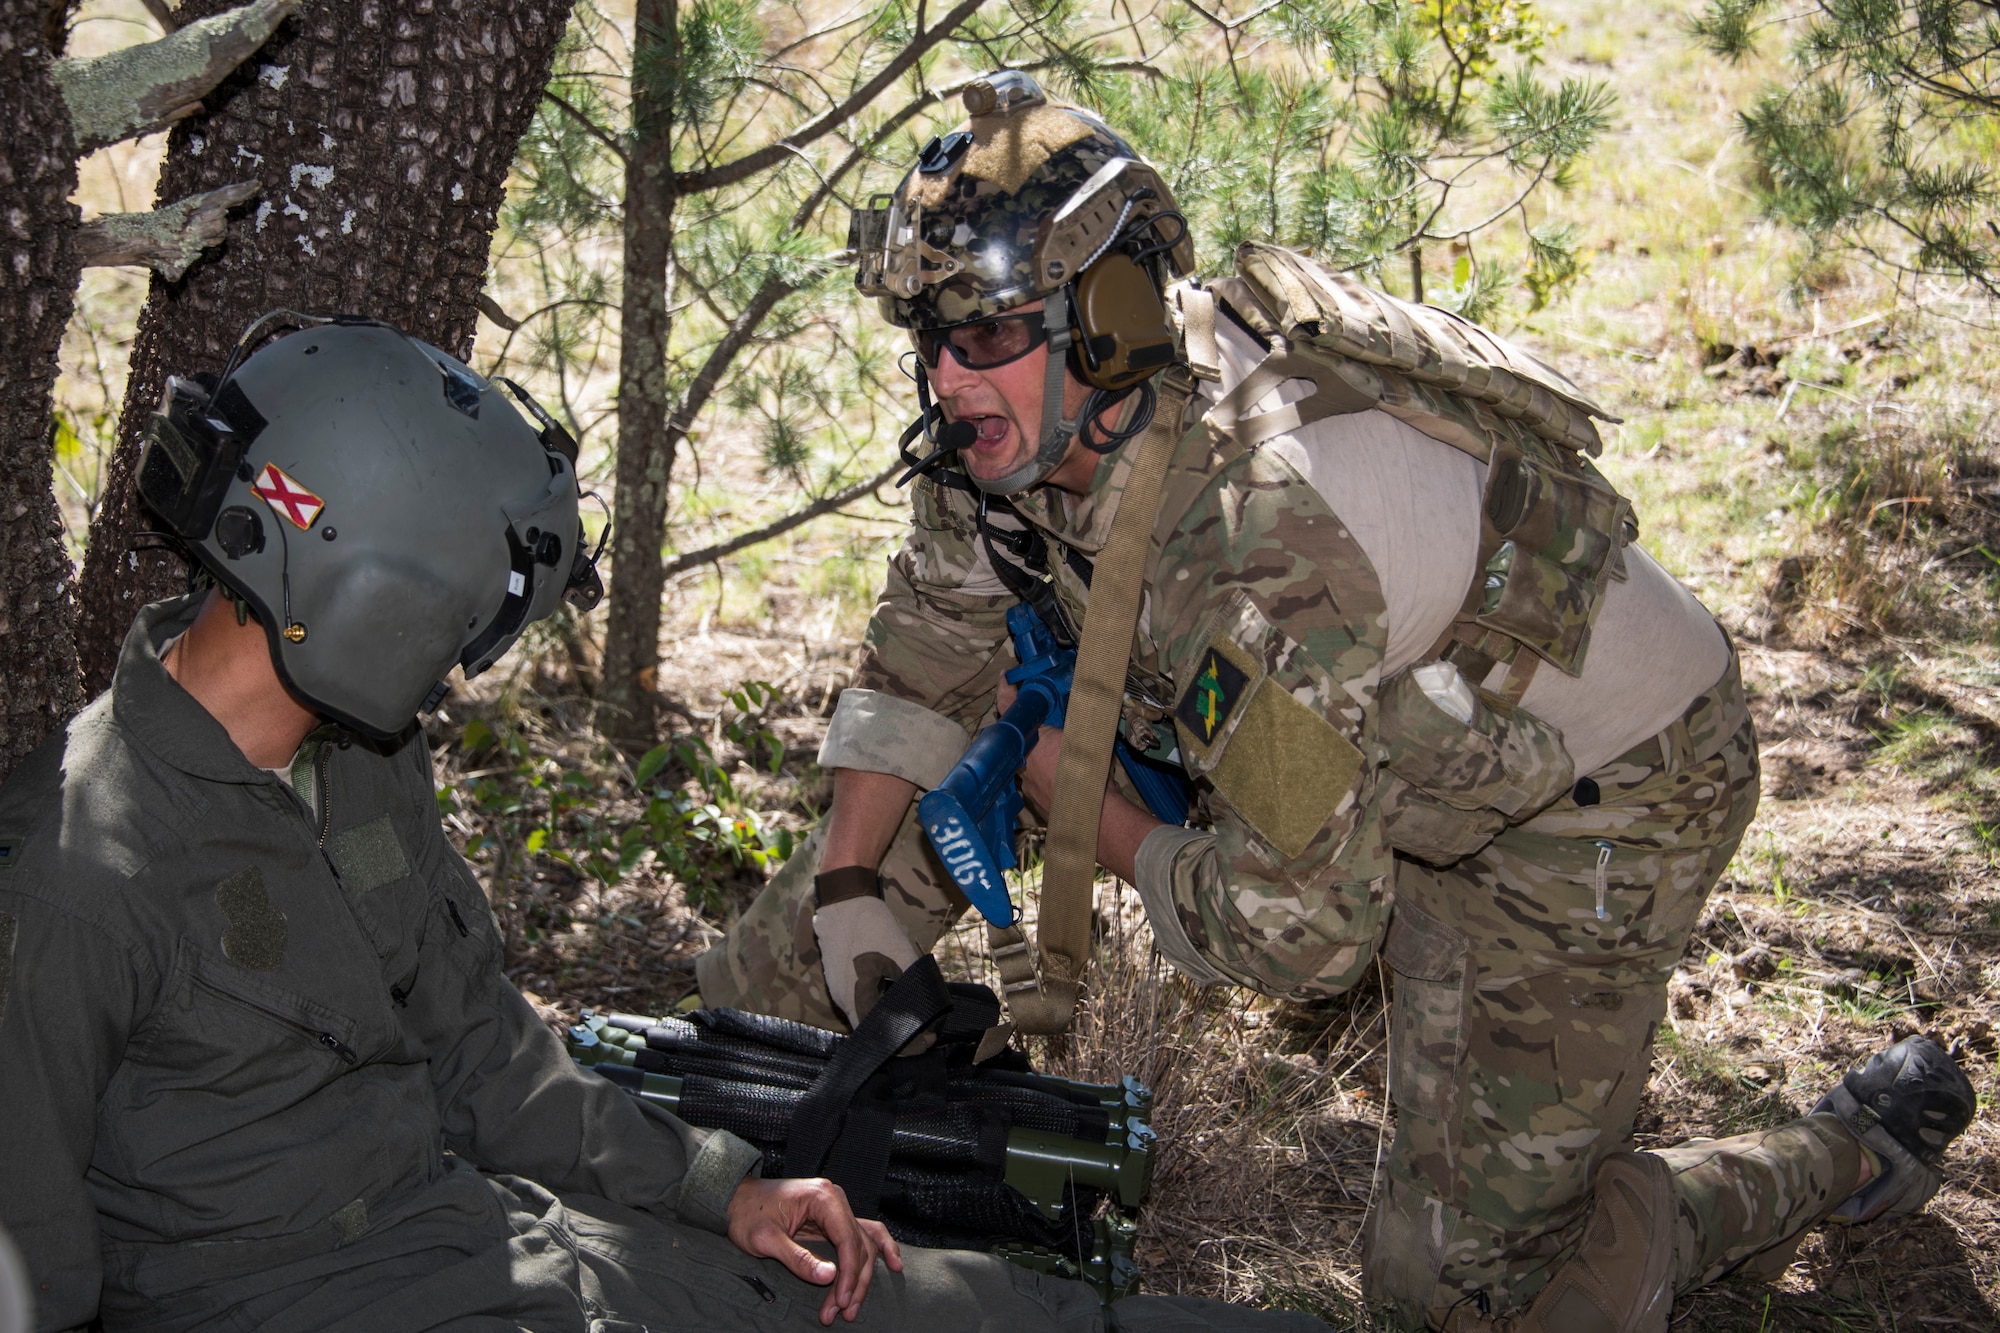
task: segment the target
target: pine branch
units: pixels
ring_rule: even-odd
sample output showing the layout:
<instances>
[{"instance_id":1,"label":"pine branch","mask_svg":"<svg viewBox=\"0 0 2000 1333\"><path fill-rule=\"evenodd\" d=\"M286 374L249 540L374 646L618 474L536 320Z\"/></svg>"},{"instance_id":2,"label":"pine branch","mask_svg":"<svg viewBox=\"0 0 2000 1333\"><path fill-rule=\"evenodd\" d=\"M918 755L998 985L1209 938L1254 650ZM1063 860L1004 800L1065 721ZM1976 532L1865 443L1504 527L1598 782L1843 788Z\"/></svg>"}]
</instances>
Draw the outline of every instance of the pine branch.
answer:
<instances>
[{"instance_id":1,"label":"pine branch","mask_svg":"<svg viewBox=\"0 0 2000 1333\"><path fill-rule=\"evenodd\" d=\"M681 194L702 193L732 185L778 164L792 154L843 125L974 14L985 0L963 0L937 24L913 39L893 60L846 100L776 142L715 167L700 171L676 173L675 189Z\"/></svg>"},{"instance_id":2,"label":"pine branch","mask_svg":"<svg viewBox=\"0 0 2000 1333\"><path fill-rule=\"evenodd\" d=\"M1245 16L1234 19L1225 19L1203 7L1197 0L1186 0L1187 6L1223 33L1232 33L1245 28L1256 19L1283 7L1291 0L1272 0Z\"/></svg>"},{"instance_id":3,"label":"pine branch","mask_svg":"<svg viewBox=\"0 0 2000 1333\"><path fill-rule=\"evenodd\" d=\"M840 509L888 483L903 466L900 460L877 474L758 528L722 542L675 558L664 566L664 575L668 580L695 567L716 562L750 546L776 537L815 518Z\"/></svg>"},{"instance_id":4,"label":"pine branch","mask_svg":"<svg viewBox=\"0 0 2000 1333\"><path fill-rule=\"evenodd\" d=\"M780 301L795 289L774 273L765 279L751 300L730 324L724 336L710 351L696 375L682 404L669 420L666 429L671 448L684 439L720 383L723 375L740 351L751 342L759 326Z\"/></svg>"},{"instance_id":5,"label":"pine branch","mask_svg":"<svg viewBox=\"0 0 2000 1333\"><path fill-rule=\"evenodd\" d=\"M623 146L610 133L552 89L545 89L543 93L544 100L555 106L576 121L581 127L614 155L621 164L626 161L626 154Z\"/></svg>"},{"instance_id":6,"label":"pine branch","mask_svg":"<svg viewBox=\"0 0 2000 1333\"><path fill-rule=\"evenodd\" d=\"M509 315L489 293L481 292L477 298L476 304L480 312L496 325L510 333L518 331L522 322Z\"/></svg>"}]
</instances>

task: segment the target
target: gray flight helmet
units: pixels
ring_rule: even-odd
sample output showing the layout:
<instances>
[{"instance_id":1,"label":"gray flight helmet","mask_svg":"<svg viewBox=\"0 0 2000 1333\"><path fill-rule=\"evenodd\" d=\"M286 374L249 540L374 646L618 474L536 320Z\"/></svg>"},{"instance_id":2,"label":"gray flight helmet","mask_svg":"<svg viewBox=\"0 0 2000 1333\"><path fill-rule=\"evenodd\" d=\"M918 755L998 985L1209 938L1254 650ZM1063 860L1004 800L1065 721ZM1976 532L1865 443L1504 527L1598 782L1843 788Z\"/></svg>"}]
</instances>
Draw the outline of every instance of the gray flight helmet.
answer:
<instances>
[{"instance_id":1,"label":"gray flight helmet","mask_svg":"<svg viewBox=\"0 0 2000 1333\"><path fill-rule=\"evenodd\" d=\"M443 698L453 664L471 679L493 665L532 623L552 613L567 591L579 605L593 605L602 587L582 540L573 442L522 394L546 428L538 433L497 388L449 355L386 324L345 317L284 334L230 369L212 390L176 376L147 428L138 484L142 496L224 589L248 605L265 628L277 673L290 692L314 711L378 739L392 739Z\"/></svg>"}]
</instances>

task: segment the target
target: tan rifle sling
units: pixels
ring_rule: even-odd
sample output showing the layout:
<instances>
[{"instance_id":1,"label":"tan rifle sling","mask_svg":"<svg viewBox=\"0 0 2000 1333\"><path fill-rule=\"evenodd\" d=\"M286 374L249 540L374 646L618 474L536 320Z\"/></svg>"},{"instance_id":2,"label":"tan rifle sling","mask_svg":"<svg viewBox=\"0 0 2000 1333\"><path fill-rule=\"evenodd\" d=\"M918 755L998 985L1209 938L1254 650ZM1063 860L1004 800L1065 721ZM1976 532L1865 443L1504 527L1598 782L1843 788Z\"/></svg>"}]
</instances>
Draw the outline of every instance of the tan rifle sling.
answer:
<instances>
[{"instance_id":1,"label":"tan rifle sling","mask_svg":"<svg viewBox=\"0 0 2000 1333\"><path fill-rule=\"evenodd\" d=\"M1177 364L1162 373L1154 418L1133 446L1134 461L1105 545L1095 563L1089 605L1081 635L1052 797L1037 925L1037 948L1033 957L1021 927L989 928L989 948L1000 975L1010 1020L1024 1033L1056 1034L1072 1024L1092 951L1091 924L1100 822L1163 481L1184 431L1183 416L1195 384L1187 369Z\"/></svg>"}]
</instances>

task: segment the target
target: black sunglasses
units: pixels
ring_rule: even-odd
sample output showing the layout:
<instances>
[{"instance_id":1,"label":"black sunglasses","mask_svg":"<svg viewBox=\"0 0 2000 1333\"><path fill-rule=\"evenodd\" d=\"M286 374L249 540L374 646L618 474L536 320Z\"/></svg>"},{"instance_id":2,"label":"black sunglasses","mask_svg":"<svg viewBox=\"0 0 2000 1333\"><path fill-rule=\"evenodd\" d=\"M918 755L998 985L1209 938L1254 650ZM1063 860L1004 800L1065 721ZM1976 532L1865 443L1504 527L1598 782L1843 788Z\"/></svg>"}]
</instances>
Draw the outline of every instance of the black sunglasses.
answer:
<instances>
[{"instance_id":1,"label":"black sunglasses","mask_svg":"<svg viewBox=\"0 0 2000 1333\"><path fill-rule=\"evenodd\" d=\"M973 370L992 369L1018 359L1043 344L1048 336L1041 310L1024 313L993 316L940 329L912 330L912 336L919 359L928 369L937 370L944 349L948 347L961 366Z\"/></svg>"}]
</instances>

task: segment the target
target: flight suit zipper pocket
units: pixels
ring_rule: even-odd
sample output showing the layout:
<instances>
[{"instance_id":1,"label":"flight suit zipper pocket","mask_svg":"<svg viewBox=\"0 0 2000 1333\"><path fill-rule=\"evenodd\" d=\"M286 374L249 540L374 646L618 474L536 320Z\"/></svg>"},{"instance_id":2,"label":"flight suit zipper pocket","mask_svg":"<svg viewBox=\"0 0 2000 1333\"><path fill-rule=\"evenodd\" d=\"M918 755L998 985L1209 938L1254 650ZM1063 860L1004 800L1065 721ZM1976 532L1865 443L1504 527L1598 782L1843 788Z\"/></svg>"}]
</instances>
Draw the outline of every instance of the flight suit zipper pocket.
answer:
<instances>
[{"instance_id":1,"label":"flight suit zipper pocket","mask_svg":"<svg viewBox=\"0 0 2000 1333\"><path fill-rule=\"evenodd\" d=\"M314 1044L337 1056L348 1066L358 1064L358 1057L352 1048L331 1032L316 1027L269 1004L220 986L196 974L191 978L197 987L226 1002L249 1010L305 1038Z\"/></svg>"}]
</instances>

